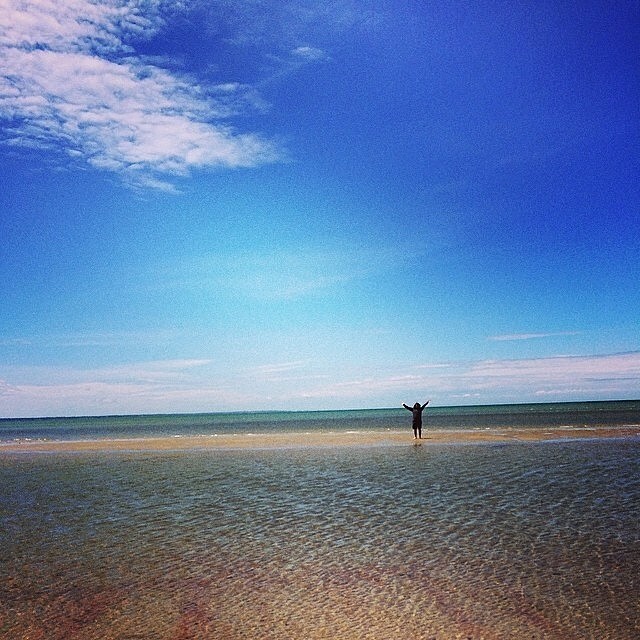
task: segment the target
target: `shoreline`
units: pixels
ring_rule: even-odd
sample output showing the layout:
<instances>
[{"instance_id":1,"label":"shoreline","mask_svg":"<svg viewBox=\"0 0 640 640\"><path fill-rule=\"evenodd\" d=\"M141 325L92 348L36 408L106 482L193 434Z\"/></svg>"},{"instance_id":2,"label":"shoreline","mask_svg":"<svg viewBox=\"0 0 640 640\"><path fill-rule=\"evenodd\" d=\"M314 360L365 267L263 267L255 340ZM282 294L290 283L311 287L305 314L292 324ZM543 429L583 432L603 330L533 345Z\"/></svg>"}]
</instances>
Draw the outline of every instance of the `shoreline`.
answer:
<instances>
[{"instance_id":1,"label":"shoreline","mask_svg":"<svg viewBox=\"0 0 640 640\"><path fill-rule=\"evenodd\" d=\"M591 439L629 438L640 436L640 425L629 425L618 427L565 427L543 428L490 428L474 430L425 430L421 440L414 440L411 432L406 430L373 431L295 432L220 434L189 436L168 436L129 438L111 438L87 440L23 440L0 442L0 454L40 452L101 452L144 451L149 452L201 450L316 448L354 446L363 447L372 446L433 445L487 443L530 442L563 441Z\"/></svg>"}]
</instances>

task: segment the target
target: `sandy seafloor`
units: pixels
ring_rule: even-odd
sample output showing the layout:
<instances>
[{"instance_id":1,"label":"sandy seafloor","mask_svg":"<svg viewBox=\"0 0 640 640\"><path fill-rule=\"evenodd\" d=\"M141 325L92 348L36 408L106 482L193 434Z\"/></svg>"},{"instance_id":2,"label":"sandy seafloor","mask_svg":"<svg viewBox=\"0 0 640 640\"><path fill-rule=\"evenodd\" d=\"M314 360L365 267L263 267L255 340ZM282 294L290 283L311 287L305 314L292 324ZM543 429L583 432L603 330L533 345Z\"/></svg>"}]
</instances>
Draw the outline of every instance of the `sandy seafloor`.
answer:
<instances>
[{"instance_id":1,"label":"sandy seafloor","mask_svg":"<svg viewBox=\"0 0 640 640\"><path fill-rule=\"evenodd\" d=\"M0 445L0 637L4 639L248 639L636 640L640 635L640 440L637 427L427 431L417 446L407 431L239 434L213 436L10 442Z\"/></svg>"}]
</instances>

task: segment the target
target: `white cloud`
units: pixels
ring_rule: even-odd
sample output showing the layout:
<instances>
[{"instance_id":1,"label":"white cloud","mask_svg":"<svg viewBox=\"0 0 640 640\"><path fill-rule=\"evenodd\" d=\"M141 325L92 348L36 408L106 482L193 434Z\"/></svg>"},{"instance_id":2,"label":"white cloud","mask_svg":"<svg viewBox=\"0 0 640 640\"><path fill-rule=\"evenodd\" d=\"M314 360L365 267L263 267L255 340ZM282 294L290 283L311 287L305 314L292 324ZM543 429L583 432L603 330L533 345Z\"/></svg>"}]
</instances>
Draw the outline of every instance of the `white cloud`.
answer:
<instances>
[{"instance_id":1,"label":"white cloud","mask_svg":"<svg viewBox=\"0 0 640 640\"><path fill-rule=\"evenodd\" d=\"M322 293L342 285L403 266L415 259L419 254L414 250L401 245L378 247L343 245L339 243L320 246L298 246L294 249L261 250L257 249L248 253L223 253L209 255L169 267L155 279L162 286L207 291L230 291L247 299L262 301L284 301Z\"/></svg>"},{"instance_id":2,"label":"white cloud","mask_svg":"<svg viewBox=\"0 0 640 640\"><path fill-rule=\"evenodd\" d=\"M527 380L533 383L542 381L547 382L565 382L574 380L623 379L630 377L640 380L640 351L619 354L584 356L560 356L532 359L493 361L485 361L474 363L468 373L469 377L486 381L511 379L523 381Z\"/></svg>"},{"instance_id":3,"label":"white cloud","mask_svg":"<svg viewBox=\"0 0 640 640\"><path fill-rule=\"evenodd\" d=\"M562 356L526 359L487 361L475 362L459 375L457 381L468 392L481 392L484 396L497 394L511 401L519 396L531 399L548 395L563 399L596 399L635 396L640 385L640 352L617 354L582 356Z\"/></svg>"},{"instance_id":4,"label":"white cloud","mask_svg":"<svg viewBox=\"0 0 640 640\"><path fill-rule=\"evenodd\" d=\"M188 78L149 64L134 55L126 40L152 36L162 25L159 2L113 1L93 3L88 0L3 0L0 22L0 120L4 122L4 144L31 148L62 149L72 158L81 158L92 166L116 172L133 184L162 188L171 188L166 176L185 175L194 169L210 167L249 167L279 159L280 153L275 144L253 133L238 133L221 120L234 112L230 99L237 104L259 104L241 85L230 83L213 88L208 92Z\"/></svg>"},{"instance_id":5,"label":"white cloud","mask_svg":"<svg viewBox=\"0 0 640 640\"><path fill-rule=\"evenodd\" d=\"M236 44L266 44L272 49L289 49L298 43L308 41L310 33L321 37L325 40L336 34L344 35L354 31L375 32L386 22L386 15L376 6L375 10L363 5L360 0L282 0L274 1L254 0L242 2L223 0L204 0L201 4L205 9L205 14L213 24L219 24L220 20L224 20L228 40Z\"/></svg>"},{"instance_id":6,"label":"white cloud","mask_svg":"<svg viewBox=\"0 0 640 640\"><path fill-rule=\"evenodd\" d=\"M566 356L526 359L443 363L436 365L420 365L405 373L388 372L377 375L348 378L314 386L310 385L300 392L300 396L324 403L331 399L336 403L348 401L354 406L372 406L393 405L396 399L408 394L417 394L421 397L433 398L436 404L456 404L460 401L489 404L497 402L513 402L580 399L589 400L637 397L637 391L640 386L640 352L586 356Z\"/></svg>"},{"instance_id":7,"label":"white cloud","mask_svg":"<svg viewBox=\"0 0 640 640\"><path fill-rule=\"evenodd\" d=\"M177 359L175 360L163 360L107 367L88 372L92 379L110 381L128 381L163 382L167 381L176 382L181 382L186 379L189 374L193 369L203 367L212 363L210 359Z\"/></svg>"},{"instance_id":8,"label":"white cloud","mask_svg":"<svg viewBox=\"0 0 640 640\"><path fill-rule=\"evenodd\" d=\"M0 416L22 417L43 416L92 415L197 412L242 406L244 398L232 388L209 386L188 387L184 386L160 386L156 383L116 382L102 382L60 383L44 385L24 385L14 386L7 393L0 380Z\"/></svg>"},{"instance_id":9,"label":"white cloud","mask_svg":"<svg viewBox=\"0 0 640 640\"><path fill-rule=\"evenodd\" d=\"M557 332L535 333L527 333L507 334L491 336L488 339L492 341L516 341L523 340L540 339L553 337L572 336L579 335L579 332L572 331L570 332Z\"/></svg>"},{"instance_id":10,"label":"white cloud","mask_svg":"<svg viewBox=\"0 0 640 640\"><path fill-rule=\"evenodd\" d=\"M308 61L320 61L329 59L326 52L321 49L313 47L307 46L299 46L291 52L294 56L301 58Z\"/></svg>"},{"instance_id":11,"label":"white cloud","mask_svg":"<svg viewBox=\"0 0 640 640\"><path fill-rule=\"evenodd\" d=\"M200 410L233 400L239 403L239 397L234 391L223 384L216 386L211 384L209 373L210 359L176 359L134 363L91 369L78 369L71 367L12 367L5 371L12 378L20 378L19 382L0 381L0 416L89 415L112 413L174 412Z\"/></svg>"},{"instance_id":12,"label":"white cloud","mask_svg":"<svg viewBox=\"0 0 640 640\"><path fill-rule=\"evenodd\" d=\"M250 368L248 372L250 376L259 376L263 377L278 376L284 373L296 372L302 370L308 362L305 361L293 361L291 362L277 363L261 365Z\"/></svg>"},{"instance_id":13,"label":"white cloud","mask_svg":"<svg viewBox=\"0 0 640 640\"><path fill-rule=\"evenodd\" d=\"M0 339L0 347L32 347L35 351L40 350L44 347L54 347L59 349L97 347L118 347L127 349L132 346L151 345L161 343L165 344L170 341L185 337L189 333L182 329L173 328L169 329L160 329L133 331L118 331L55 333L25 336L6 336Z\"/></svg>"},{"instance_id":14,"label":"white cloud","mask_svg":"<svg viewBox=\"0 0 640 640\"><path fill-rule=\"evenodd\" d=\"M413 397L431 399L434 405L469 403L521 402L559 400L589 400L635 398L640 384L640 352L616 354L494 361L453 362L431 367L418 366L408 371L346 370L343 362L330 369L310 361L291 361L235 370L228 365L202 359L189 359L134 363L88 370L51 367L28 368L2 367L0 371L0 416L71 415L110 413L146 413L295 408L329 408L394 406Z\"/></svg>"},{"instance_id":15,"label":"white cloud","mask_svg":"<svg viewBox=\"0 0 640 640\"><path fill-rule=\"evenodd\" d=\"M210 359L171 359L128 363L117 365L109 365L93 368L82 368L59 366L13 366L2 369L15 380L15 388L25 384L46 386L50 380L55 379L62 385L99 382L104 383L147 383L151 381L162 382L167 380L182 381L188 376L197 377L197 370L212 364Z\"/></svg>"}]
</instances>

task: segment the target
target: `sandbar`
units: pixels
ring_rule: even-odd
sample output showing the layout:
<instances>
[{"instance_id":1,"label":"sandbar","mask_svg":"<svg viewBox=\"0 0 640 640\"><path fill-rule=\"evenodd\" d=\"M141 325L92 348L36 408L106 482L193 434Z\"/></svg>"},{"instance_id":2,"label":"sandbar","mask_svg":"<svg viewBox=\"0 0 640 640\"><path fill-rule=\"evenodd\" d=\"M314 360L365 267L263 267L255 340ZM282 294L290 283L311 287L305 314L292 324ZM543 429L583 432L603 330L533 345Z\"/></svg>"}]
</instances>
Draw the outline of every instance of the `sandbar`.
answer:
<instances>
[{"instance_id":1,"label":"sandbar","mask_svg":"<svg viewBox=\"0 0 640 640\"><path fill-rule=\"evenodd\" d=\"M0 454L38 452L97 452L120 451L168 451L222 449L279 449L313 447L431 445L456 444L559 441L583 439L635 438L640 436L640 425L631 425L619 427L569 427L547 428L492 428L473 430L436 430L423 432L422 440L414 440L412 432L393 430L334 432L295 432L216 434L192 436L174 436L110 439L72 440L19 440L0 443Z\"/></svg>"}]
</instances>

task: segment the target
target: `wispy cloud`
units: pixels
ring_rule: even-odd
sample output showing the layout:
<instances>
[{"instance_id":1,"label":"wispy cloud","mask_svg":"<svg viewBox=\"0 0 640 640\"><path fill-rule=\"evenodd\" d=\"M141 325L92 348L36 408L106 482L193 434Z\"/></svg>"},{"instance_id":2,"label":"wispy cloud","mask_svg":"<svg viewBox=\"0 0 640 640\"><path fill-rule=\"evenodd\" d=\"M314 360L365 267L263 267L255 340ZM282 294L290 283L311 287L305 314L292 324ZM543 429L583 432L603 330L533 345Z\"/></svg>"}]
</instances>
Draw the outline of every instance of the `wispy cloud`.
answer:
<instances>
[{"instance_id":1,"label":"wispy cloud","mask_svg":"<svg viewBox=\"0 0 640 640\"><path fill-rule=\"evenodd\" d=\"M5 0L0 15L0 120L4 124L3 140L5 144L30 148L63 150L68 156L116 173L132 184L171 190L168 177L185 175L194 169L212 167L249 167L278 159L282 154L274 143L257 134L236 132L225 120L233 111L229 105L250 102L242 85L233 83L207 90L185 74L181 76L147 62L131 48L137 40L151 37L164 26L161 0L136 0L93 2L86 0Z\"/></svg>"},{"instance_id":2,"label":"wispy cloud","mask_svg":"<svg viewBox=\"0 0 640 640\"><path fill-rule=\"evenodd\" d=\"M52 378L63 384L90 383L97 382L110 384L115 383L133 383L164 382L168 380L179 382L186 380L186 376L193 376L201 368L211 364L211 359L168 359L128 363L90 368L83 368L71 366L13 366L2 369L17 382L13 383L18 386L23 383L40 384L46 385Z\"/></svg>"},{"instance_id":3,"label":"wispy cloud","mask_svg":"<svg viewBox=\"0 0 640 640\"><path fill-rule=\"evenodd\" d=\"M332 245L314 246L299 246L294 249L267 249L229 254L225 253L204 256L175 266L169 266L158 280L164 286L187 289L229 291L249 299L262 301L291 300L318 293L385 271L399 267L415 259L418 254L412 249L401 246L374 247L358 246L346 246L336 243Z\"/></svg>"},{"instance_id":4,"label":"wispy cloud","mask_svg":"<svg viewBox=\"0 0 640 640\"><path fill-rule=\"evenodd\" d=\"M301 42L307 41L310 33L319 34L325 39L337 34L343 35L353 30L374 31L384 24L385 14L379 7L372 9L357 0L280 0L276 2L234 2L209 0L201 3L213 24L217 24L222 20L226 25L228 41L240 45L260 43L275 49L287 50Z\"/></svg>"},{"instance_id":5,"label":"wispy cloud","mask_svg":"<svg viewBox=\"0 0 640 640\"><path fill-rule=\"evenodd\" d=\"M175 360L163 360L107 367L88 372L95 379L110 381L163 382L170 381L175 383L183 381L192 370L211 364L211 359L177 359Z\"/></svg>"},{"instance_id":6,"label":"wispy cloud","mask_svg":"<svg viewBox=\"0 0 640 640\"><path fill-rule=\"evenodd\" d=\"M257 366L250 369L234 370L225 364L206 359L185 359L131 363L88 370L56 367L24 368L0 367L0 416L56 415L114 413L181 412L278 408L337 408L364 406L399 406L400 402L417 398L432 399L434 404L481 403L560 400L635 398L640 384L640 352L625 353L584 356L561 356L544 358L441 363L436 366L417 366L405 372L394 370L346 370L338 365L334 371L311 361L291 361Z\"/></svg>"},{"instance_id":7,"label":"wispy cloud","mask_svg":"<svg viewBox=\"0 0 640 640\"><path fill-rule=\"evenodd\" d=\"M326 52L321 49L315 47L305 46L299 46L291 51L293 56L309 61L318 61L327 60L328 56Z\"/></svg>"},{"instance_id":8,"label":"wispy cloud","mask_svg":"<svg viewBox=\"0 0 640 640\"><path fill-rule=\"evenodd\" d=\"M172 328L135 331L110 331L92 332L86 331L71 333L56 333L25 336L17 336L0 338L0 347L31 347L39 350L44 347L69 348L102 347L120 346L125 348L133 345L165 343L170 340L174 340L187 334L184 330Z\"/></svg>"},{"instance_id":9,"label":"wispy cloud","mask_svg":"<svg viewBox=\"0 0 640 640\"><path fill-rule=\"evenodd\" d=\"M570 355L530 359L498 360L491 360L476 362L469 370L469 376L489 380L494 378L502 379L514 376L522 380L558 380L573 376L583 379L591 379L604 375L625 378L631 376L635 378L640 377L640 352L629 352L625 353L605 355L575 356Z\"/></svg>"},{"instance_id":10,"label":"wispy cloud","mask_svg":"<svg viewBox=\"0 0 640 640\"><path fill-rule=\"evenodd\" d=\"M305 361L291 361L293 362L276 363L257 366L249 369L248 373L253 376L261 376L263 377L278 376L302 370L308 362Z\"/></svg>"},{"instance_id":11,"label":"wispy cloud","mask_svg":"<svg viewBox=\"0 0 640 640\"><path fill-rule=\"evenodd\" d=\"M565 332L549 332L527 333L521 333L497 335L488 337L488 340L495 341L517 341L524 340L541 339L554 337L571 336L579 335L579 332L573 331L569 331Z\"/></svg>"},{"instance_id":12,"label":"wispy cloud","mask_svg":"<svg viewBox=\"0 0 640 640\"><path fill-rule=\"evenodd\" d=\"M583 356L562 356L526 359L502 360L491 360L472 363L458 379L468 391L485 395L498 394L507 400L520 396L543 399L547 396L552 396L558 399L585 398L589 399L627 397L637 395L637 390L640 386L640 352Z\"/></svg>"},{"instance_id":13,"label":"wispy cloud","mask_svg":"<svg viewBox=\"0 0 640 640\"><path fill-rule=\"evenodd\" d=\"M191 411L194 405L201 408L207 406L206 402L223 403L231 400L239 402L241 397L225 385L213 385L205 372L212 361L205 359L179 359L132 363L89 369L50 366L30 367L10 367L3 373L19 381L0 380L0 416L87 415L110 413L141 413L161 411Z\"/></svg>"},{"instance_id":14,"label":"wispy cloud","mask_svg":"<svg viewBox=\"0 0 640 640\"><path fill-rule=\"evenodd\" d=\"M405 373L390 372L342 379L309 386L300 392L300 396L319 402L349 400L355 405L386 404L393 405L397 398L411 394L433 399L439 404L453 404L471 401L481 403L584 399L636 398L640 384L640 352L629 353L586 356L563 356L543 358L442 363L435 365L420 365Z\"/></svg>"},{"instance_id":15,"label":"wispy cloud","mask_svg":"<svg viewBox=\"0 0 640 640\"><path fill-rule=\"evenodd\" d=\"M245 408L247 398L233 388L225 385L171 386L162 386L152 383L139 383L95 382L9 385L0 380L0 416L20 417L162 413L183 413L231 409L238 407Z\"/></svg>"}]
</instances>

